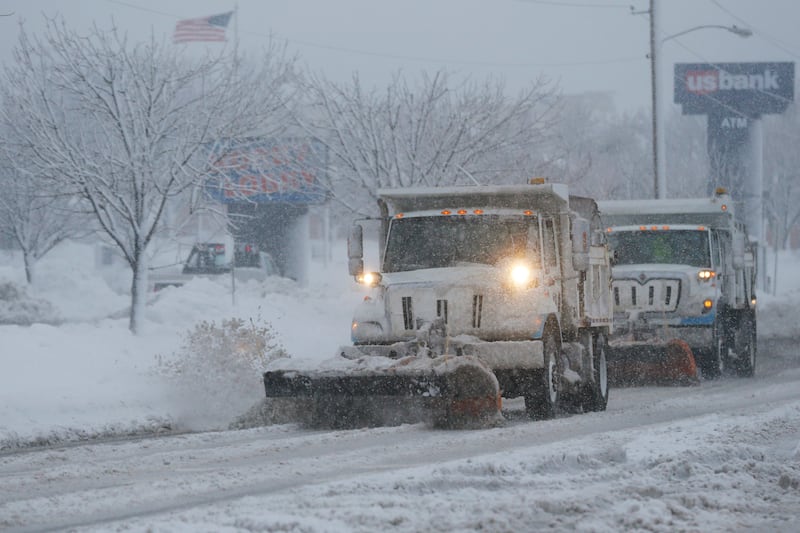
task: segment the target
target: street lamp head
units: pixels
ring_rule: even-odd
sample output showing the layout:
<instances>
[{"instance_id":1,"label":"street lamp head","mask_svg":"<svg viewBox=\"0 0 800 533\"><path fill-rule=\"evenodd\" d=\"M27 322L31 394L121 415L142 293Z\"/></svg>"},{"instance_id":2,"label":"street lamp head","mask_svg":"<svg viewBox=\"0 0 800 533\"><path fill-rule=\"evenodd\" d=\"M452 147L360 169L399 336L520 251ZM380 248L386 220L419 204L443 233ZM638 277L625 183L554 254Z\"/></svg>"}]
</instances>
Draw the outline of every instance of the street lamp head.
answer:
<instances>
[{"instance_id":1,"label":"street lamp head","mask_svg":"<svg viewBox=\"0 0 800 533\"><path fill-rule=\"evenodd\" d=\"M735 25L728 26L713 24L706 24L693 27L677 33L668 36L661 39L661 44L667 41L701 29L707 29L711 28L724 30L744 38L750 37L754 34L750 29L739 27Z\"/></svg>"},{"instance_id":2,"label":"street lamp head","mask_svg":"<svg viewBox=\"0 0 800 533\"><path fill-rule=\"evenodd\" d=\"M735 25L732 25L729 30L733 33L743 38L747 38L753 35L753 33L750 29L746 28L741 28Z\"/></svg>"}]
</instances>

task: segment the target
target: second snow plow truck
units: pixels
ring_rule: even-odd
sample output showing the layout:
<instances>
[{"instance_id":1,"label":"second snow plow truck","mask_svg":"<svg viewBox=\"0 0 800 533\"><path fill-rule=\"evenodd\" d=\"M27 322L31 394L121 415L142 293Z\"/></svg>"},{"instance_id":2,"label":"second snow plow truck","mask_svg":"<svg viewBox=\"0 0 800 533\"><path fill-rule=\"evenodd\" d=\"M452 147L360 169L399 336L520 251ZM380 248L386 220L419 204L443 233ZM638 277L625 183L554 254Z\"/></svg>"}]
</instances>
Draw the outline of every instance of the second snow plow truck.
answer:
<instances>
[{"instance_id":1,"label":"second snow plow truck","mask_svg":"<svg viewBox=\"0 0 800 533\"><path fill-rule=\"evenodd\" d=\"M622 383L697 381L698 377L715 378L727 368L740 376L753 376L755 369L756 349L755 244L749 242L744 225L736 220L731 197L721 188L710 198L602 201L599 205L614 260L613 275L614 327L610 340L609 365L612 381Z\"/></svg>"},{"instance_id":2,"label":"second snow plow truck","mask_svg":"<svg viewBox=\"0 0 800 533\"><path fill-rule=\"evenodd\" d=\"M605 410L608 399L606 345L612 318L609 257L595 200L569 195L567 186L536 181L520 186L477 186L380 190L378 203L381 211L380 272L364 271L362 227L355 224L348 245L350 274L372 289L352 318L352 346L342 346L334 357L311 368L293 368L291 360L276 361L263 376L267 397L310 397L313 425L342 426L392 424L398 410L443 427L499 418L502 398L523 397L527 414L536 419L552 418L561 408L575 412ZM391 413L377 406L392 406Z\"/></svg>"}]
</instances>

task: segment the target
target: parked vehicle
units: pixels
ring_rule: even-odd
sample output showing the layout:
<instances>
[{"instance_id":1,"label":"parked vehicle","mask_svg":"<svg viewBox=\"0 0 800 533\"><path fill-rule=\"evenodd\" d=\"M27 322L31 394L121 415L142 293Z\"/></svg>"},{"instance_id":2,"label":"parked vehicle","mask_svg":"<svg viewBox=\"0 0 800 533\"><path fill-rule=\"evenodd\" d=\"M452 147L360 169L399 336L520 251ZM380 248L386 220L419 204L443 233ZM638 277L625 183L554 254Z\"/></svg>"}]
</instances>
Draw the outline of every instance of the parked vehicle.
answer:
<instances>
[{"instance_id":1,"label":"parked vehicle","mask_svg":"<svg viewBox=\"0 0 800 533\"><path fill-rule=\"evenodd\" d=\"M149 274L149 283L154 292L170 286L181 286L196 276L213 277L233 274L235 281L245 282L251 280L263 281L270 276L280 275L278 268L273 259L268 253L259 250L256 246L249 244L240 244L234 245L232 241L195 243L185 261L179 268L168 268L164 269L152 268Z\"/></svg>"}]
</instances>

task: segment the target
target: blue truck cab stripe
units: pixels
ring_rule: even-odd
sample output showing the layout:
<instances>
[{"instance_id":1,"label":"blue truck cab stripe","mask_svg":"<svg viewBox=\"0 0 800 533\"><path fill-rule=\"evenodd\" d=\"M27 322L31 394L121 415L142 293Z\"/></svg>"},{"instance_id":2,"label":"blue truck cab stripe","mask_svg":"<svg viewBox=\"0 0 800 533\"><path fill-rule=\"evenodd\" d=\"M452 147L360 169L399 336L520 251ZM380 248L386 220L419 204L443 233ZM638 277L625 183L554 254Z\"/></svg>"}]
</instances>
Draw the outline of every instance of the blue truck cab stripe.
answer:
<instances>
[{"instance_id":1,"label":"blue truck cab stripe","mask_svg":"<svg viewBox=\"0 0 800 533\"><path fill-rule=\"evenodd\" d=\"M532 332L531 337L532 340L540 340L543 336L543 332L547 317L547 315L539 315L535 322L538 324L538 328Z\"/></svg>"},{"instance_id":2,"label":"blue truck cab stripe","mask_svg":"<svg viewBox=\"0 0 800 533\"><path fill-rule=\"evenodd\" d=\"M680 322L680 326L711 326L715 323L716 312L711 312L700 316L682 318Z\"/></svg>"}]
</instances>

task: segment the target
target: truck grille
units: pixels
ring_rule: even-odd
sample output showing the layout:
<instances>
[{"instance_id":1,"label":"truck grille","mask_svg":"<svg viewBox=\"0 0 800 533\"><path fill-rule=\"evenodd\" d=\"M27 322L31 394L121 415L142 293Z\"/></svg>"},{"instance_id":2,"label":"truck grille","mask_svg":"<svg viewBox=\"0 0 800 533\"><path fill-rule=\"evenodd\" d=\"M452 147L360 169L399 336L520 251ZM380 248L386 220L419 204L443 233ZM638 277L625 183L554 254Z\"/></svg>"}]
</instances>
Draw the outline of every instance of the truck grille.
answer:
<instances>
[{"instance_id":1,"label":"truck grille","mask_svg":"<svg viewBox=\"0 0 800 533\"><path fill-rule=\"evenodd\" d=\"M436 300L437 314L437 318L441 318L446 325L448 322L448 300Z\"/></svg>"},{"instance_id":2,"label":"truck grille","mask_svg":"<svg viewBox=\"0 0 800 533\"><path fill-rule=\"evenodd\" d=\"M481 328L481 322L483 306L483 295L473 295L472 314L472 324L473 328Z\"/></svg>"},{"instance_id":3,"label":"truck grille","mask_svg":"<svg viewBox=\"0 0 800 533\"><path fill-rule=\"evenodd\" d=\"M643 311L669 312L677 310L678 298L680 287L680 280L672 279L650 279L642 283L638 280L632 279L616 279L613 283L613 295L615 310L620 312L629 309L635 309Z\"/></svg>"},{"instance_id":4,"label":"truck grille","mask_svg":"<svg viewBox=\"0 0 800 533\"><path fill-rule=\"evenodd\" d=\"M412 305L412 297L406 296L402 298L402 306L404 326L405 330L414 330L414 321Z\"/></svg>"},{"instance_id":5,"label":"truck grille","mask_svg":"<svg viewBox=\"0 0 800 533\"><path fill-rule=\"evenodd\" d=\"M508 306L495 307L498 300L481 290L477 290L473 287L453 287L443 291L437 287L434 291L428 287L402 286L394 290L387 291L387 298L390 315L391 328L399 337L408 338L424 324L435 323L446 325L448 334L455 336L463 334L478 335L490 335L497 330L508 328L508 321L505 317L514 311Z\"/></svg>"}]
</instances>

